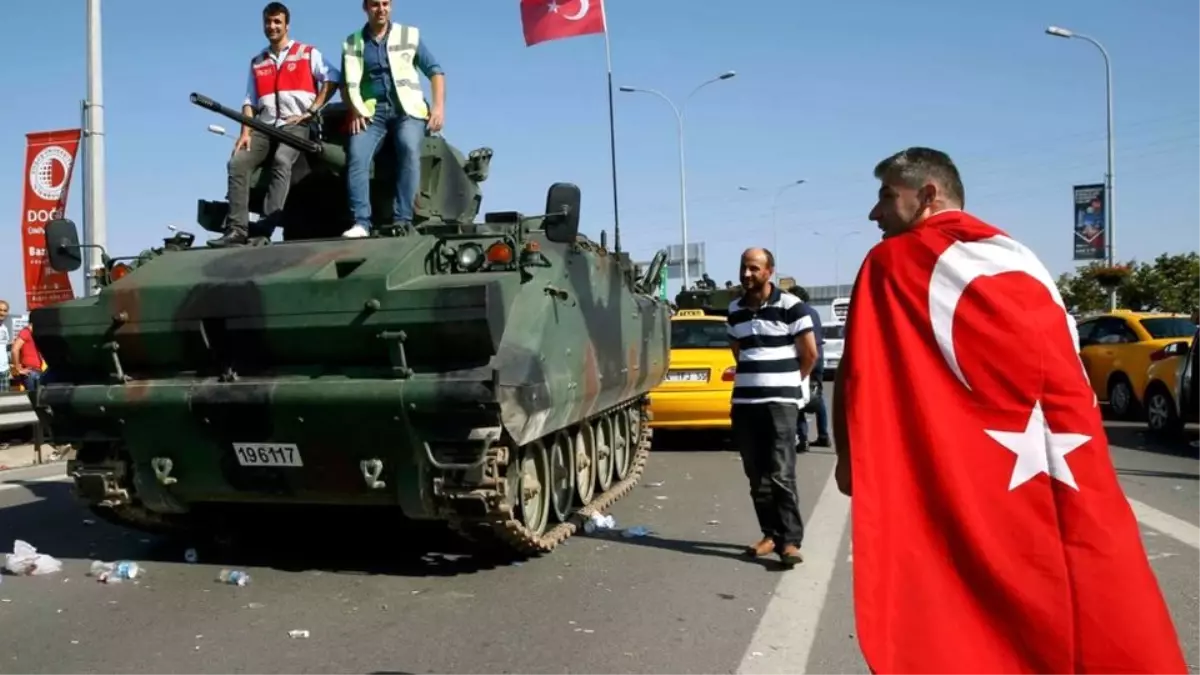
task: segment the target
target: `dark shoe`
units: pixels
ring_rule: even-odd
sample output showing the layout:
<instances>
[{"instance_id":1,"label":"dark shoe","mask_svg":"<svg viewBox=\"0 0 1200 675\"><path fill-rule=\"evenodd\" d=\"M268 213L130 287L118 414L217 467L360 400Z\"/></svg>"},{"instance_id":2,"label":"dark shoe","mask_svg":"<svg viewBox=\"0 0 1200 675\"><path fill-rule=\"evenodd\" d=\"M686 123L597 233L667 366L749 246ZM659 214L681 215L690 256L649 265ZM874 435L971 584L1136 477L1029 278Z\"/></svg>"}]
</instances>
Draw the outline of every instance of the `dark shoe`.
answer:
<instances>
[{"instance_id":1,"label":"dark shoe","mask_svg":"<svg viewBox=\"0 0 1200 675\"><path fill-rule=\"evenodd\" d=\"M207 241L207 246L214 247L241 246L247 243L248 238L246 233L238 230L230 230L221 236Z\"/></svg>"},{"instance_id":2,"label":"dark shoe","mask_svg":"<svg viewBox=\"0 0 1200 675\"><path fill-rule=\"evenodd\" d=\"M814 447L831 447L831 442L828 436L824 437L819 437L813 442L810 444Z\"/></svg>"},{"instance_id":3,"label":"dark shoe","mask_svg":"<svg viewBox=\"0 0 1200 675\"><path fill-rule=\"evenodd\" d=\"M765 537L755 545L746 547L745 554L751 557L762 557L771 554L775 548L774 540L768 537Z\"/></svg>"},{"instance_id":4,"label":"dark shoe","mask_svg":"<svg viewBox=\"0 0 1200 675\"><path fill-rule=\"evenodd\" d=\"M789 567L803 563L803 557L799 547L793 544L788 544L779 555L782 563Z\"/></svg>"},{"instance_id":5,"label":"dark shoe","mask_svg":"<svg viewBox=\"0 0 1200 675\"><path fill-rule=\"evenodd\" d=\"M389 236L398 237L407 236L416 233L411 223L407 221L398 221L386 226L381 226L378 230L381 236Z\"/></svg>"},{"instance_id":6,"label":"dark shoe","mask_svg":"<svg viewBox=\"0 0 1200 675\"><path fill-rule=\"evenodd\" d=\"M808 452L809 447L809 443L806 438L798 437L796 445L796 452L800 454Z\"/></svg>"}]
</instances>

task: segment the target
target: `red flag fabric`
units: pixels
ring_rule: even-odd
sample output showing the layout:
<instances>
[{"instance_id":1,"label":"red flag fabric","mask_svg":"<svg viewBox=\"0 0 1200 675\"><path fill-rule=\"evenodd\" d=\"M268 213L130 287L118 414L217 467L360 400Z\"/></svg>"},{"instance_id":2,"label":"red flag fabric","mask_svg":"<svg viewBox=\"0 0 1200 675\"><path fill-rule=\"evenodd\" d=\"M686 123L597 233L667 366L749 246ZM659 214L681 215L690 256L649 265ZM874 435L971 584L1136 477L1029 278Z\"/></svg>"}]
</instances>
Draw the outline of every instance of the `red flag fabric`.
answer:
<instances>
[{"instance_id":1,"label":"red flag fabric","mask_svg":"<svg viewBox=\"0 0 1200 675\"><path fill-rule=\"evenodd\" d=\"M543 42L605 32L605 22L603 0L521 0L521 14L526 46L532 46Z\"/></svg>"},{"instance_id":2,"label":"red flag fabric","mask_svg":"<svg viewBox=\"0 0 1200 675\"><path fill-rule=\"evenodd\" d=\"M957 209L930 217L908 232L882 241L868 254L855 284L846 325L844 400L849 430L856 623L864 658L873 672L970 673L1187 673L1178 637L1142 544L1138 525L1116 477L1098 407L1078 356L1076 331L1049 273L1032 252L997 229Z\"/></svg>"}]
</instances>

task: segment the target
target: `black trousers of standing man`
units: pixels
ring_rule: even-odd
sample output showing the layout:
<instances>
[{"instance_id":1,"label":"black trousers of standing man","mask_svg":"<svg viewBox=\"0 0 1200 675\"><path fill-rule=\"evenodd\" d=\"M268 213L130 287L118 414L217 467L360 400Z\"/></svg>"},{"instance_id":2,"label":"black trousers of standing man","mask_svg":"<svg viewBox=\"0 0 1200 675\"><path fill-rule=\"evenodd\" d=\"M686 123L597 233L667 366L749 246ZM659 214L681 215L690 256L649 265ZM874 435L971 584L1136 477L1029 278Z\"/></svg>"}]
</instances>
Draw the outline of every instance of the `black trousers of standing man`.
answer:
<instances>
[{"instance_id":1,"label":"black trousers of standing man","mask_svg":"<svg viewBox=\"0 0 1200 675\"><path fill-rule=\"evenodd\" d=\"M803 520L799 510L795 468L796 460L795 438L799 411L795 404L772 403L732 404L731 418L733 439L740 452L745 473L750 485L751 496L759 524L764 536L775 540L775 551L782 551L787 544L801 545L804 532Z\"/></svg>"}]
</instances>

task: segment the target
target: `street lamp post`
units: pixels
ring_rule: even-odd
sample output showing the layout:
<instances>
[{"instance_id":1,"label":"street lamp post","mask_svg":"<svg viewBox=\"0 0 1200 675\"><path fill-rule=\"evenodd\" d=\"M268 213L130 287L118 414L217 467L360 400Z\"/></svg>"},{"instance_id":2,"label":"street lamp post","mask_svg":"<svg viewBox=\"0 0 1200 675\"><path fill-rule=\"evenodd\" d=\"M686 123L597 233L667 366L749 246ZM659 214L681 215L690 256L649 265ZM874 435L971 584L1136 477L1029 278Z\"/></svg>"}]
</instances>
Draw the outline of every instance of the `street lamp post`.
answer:
<instances>
[{"instance_id":1,"label":"street lamp post","mask_svg":"<svg viewBox=\"0 0 1200 675\"><path fill-rule=\"evenodd\" d=\"M780 252L778 246L777 214L779 198L789 189L803 184L806 182L803 178L798 180L792 181L777 188L774 194L771 211L772 221L772 252L776 259L776 269L774 281L778 282L778 273ZM739 186L738 190L750 192L751 188L743 186Z\"/></svg>"},{"instance_id":2,"label":"street lamp post","mask_svg":"<svg viewBox=\"0 0 1200 675\"><path fill-rule=\"evenodd\" d=\"M682 243L682 266L683 288L687 289L689 285L688 256L688 235L686 199L685 149L684 136L684 114L687 103L699 90L710 84L735 77L736 73L732 71L728 71L716 77L704 82L691 91L685 99L682 107L676 105L672 100L662 93L653 89L624 86L619 87L619 91L626 93L645 93L654 95L666 101L676 115L678 132L680 193L680 208Z\"/></svg>"},{"instance_id":3,"label":"street lamp post","mask_svg":"<svg viewBox=\"0 0 1200 675\"><path fill-rule=\"evenodd\" d=\"M1107 161L1106 186L1106 254L1107 263L1110 268L1115 264L1115 173L1113 109L1113 92L1111 67L1109 54L1100 42L1090 37L1056 26L1050 26L1044 30L1049 35L1064 38L1074 38L1083 40L1092 44L1099 50L1104 60L1106 81L1107 133ZM1115 310L1117 305L1117 290L1115 286L1110 289L1110 310Z\"/></svg>"},{"instance_id":4,"label":"street lamp post","mask_svg":"<svg viewBox=\"0 0 1200 675\"><path fill-rule=\"evenodd\" d=\"M839 275L840 255L839 251L842 240L851 236L857 235L861 233L858 229L843 233L835 238L834 243L834 279L835 293L840 293L840 280ZM814 231L813 235L820 236L825 236L825 234L819 231Z\"/></svg>"},{"instance_id":5,"label":"street lamp post","mask_svg":"<svg viewBox=\"0 0 1200 675\"><path fill-rule=\"evenodd\" d=\"M87 97L84 103L85 123L83 131L85 168L84 177L84 243L90 245L85 251L87 263L83 291L85 295L94 295L98 290L89 276L102 265L101 249L107 245L106 230L105 131L102 72L101 0L88 0L86 4L86 60L87 72L86 83Z\"/></svg>"}]
</instances>

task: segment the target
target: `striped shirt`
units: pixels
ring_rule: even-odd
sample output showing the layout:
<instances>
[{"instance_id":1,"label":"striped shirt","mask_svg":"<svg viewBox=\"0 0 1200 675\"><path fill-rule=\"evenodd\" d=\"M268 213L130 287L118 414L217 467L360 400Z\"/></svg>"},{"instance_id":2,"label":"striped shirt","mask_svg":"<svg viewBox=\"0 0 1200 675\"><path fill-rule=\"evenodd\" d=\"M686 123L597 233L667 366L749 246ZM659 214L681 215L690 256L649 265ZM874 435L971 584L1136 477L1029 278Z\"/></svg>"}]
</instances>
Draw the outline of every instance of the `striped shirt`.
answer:
<instances>
[{"instance_id":1,"label":"striped shirt","mask_svg":"<svg viewBox=\"0 0 1200 675\"><path fill-rule=\"evenodd\" d=\"M802 408L808 401L808 380L801 375L800 357L796 344L797 338L813 330L813 322L801 299L774 286L770 294L758 309L742 308L741 297L730 303L727 322L729 337L738 344L738 353L734 386L731 400L731 404L792 403Z\"/></svg>"}]
</instances>

